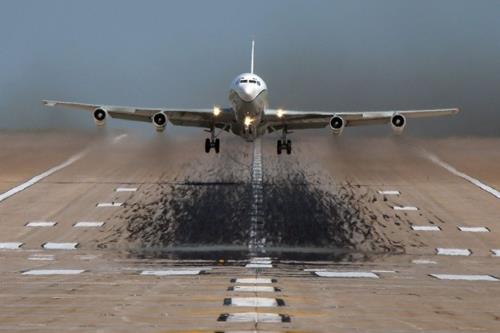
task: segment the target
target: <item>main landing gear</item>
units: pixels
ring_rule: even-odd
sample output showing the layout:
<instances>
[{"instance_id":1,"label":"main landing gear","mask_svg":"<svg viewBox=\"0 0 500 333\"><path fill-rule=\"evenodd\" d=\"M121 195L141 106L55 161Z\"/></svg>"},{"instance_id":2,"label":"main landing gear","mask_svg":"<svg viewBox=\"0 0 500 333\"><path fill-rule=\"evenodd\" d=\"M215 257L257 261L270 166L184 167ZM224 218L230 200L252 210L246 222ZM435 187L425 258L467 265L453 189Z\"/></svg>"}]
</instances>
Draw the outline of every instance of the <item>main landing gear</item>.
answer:
<instances>
[{"instance_id":1,"label":"main landing gear","mask_svg":"<svg viewBox=\"0 0 500 333\"><path fill-rule=\"evenodd\" d=\"M212 129L209 131L211 134L211 138L207 138L205 141L205 152L208 153L210 152L211 148L214 148L215 152L218 154L220 150L220 139L215 137L215 131L216 130Z\"/></svg>"},{"instance_id":2,"label":"main landing gear","mask_svg":"<svg viewBox=\"0 0 500 333\"><path fill-rule=\"evenodd\" d=\"M282 134L282 139L277 141L277 153L279 156L282 152L282 150L286 150L287 155L291 154L292 149L292 145L291 140L287 140L286 136L288 132L286 128L284 128Z\"/></svg>"}]
</instances>

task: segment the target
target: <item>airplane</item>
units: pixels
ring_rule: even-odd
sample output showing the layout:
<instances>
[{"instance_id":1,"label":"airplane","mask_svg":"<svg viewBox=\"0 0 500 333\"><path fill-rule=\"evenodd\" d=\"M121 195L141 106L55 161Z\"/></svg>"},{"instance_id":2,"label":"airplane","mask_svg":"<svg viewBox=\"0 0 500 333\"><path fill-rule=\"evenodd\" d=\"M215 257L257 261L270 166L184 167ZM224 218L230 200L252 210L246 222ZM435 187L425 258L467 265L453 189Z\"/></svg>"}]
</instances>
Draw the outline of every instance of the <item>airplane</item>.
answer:
<instances>
[{"instance_id":1,"label":"airplane","mask_svg":"<svg viewBox=\"0 0 500 333\"><path fill-rule=\"evenodd\" d=\"M61 107L91 111L96 124L103 126L107 117L152 123L159 133L164 130L168 122L174 125L204 128L211 136L205 140L205 152L209 153L212 148L219 154L220 148L219 134L223 131L232 133L250 142L267 133L281 131L281 137L277 142L277 154L281 154L284 149L287 154L291 154L292 144L288 137L292 130L324 128L329 125L333 133L337 135L341 135L345 127L389 123L396 133L402 133L407 123L407 118L418 118L451 115L458 113L460 109L454 108L418 110L374 111L369 112L323 111L302 111L282 109L268 109L268 90L265 81L259 76L254 73L255 40L251 43L251 55L250 72L238 75L230 84L229 97L230 107L223 108L219 106L207 109L156 108L106 105L44 100L43 105L50 107ZM220 131L217 135L216 129Z\"/></svg>"}]
</instances>

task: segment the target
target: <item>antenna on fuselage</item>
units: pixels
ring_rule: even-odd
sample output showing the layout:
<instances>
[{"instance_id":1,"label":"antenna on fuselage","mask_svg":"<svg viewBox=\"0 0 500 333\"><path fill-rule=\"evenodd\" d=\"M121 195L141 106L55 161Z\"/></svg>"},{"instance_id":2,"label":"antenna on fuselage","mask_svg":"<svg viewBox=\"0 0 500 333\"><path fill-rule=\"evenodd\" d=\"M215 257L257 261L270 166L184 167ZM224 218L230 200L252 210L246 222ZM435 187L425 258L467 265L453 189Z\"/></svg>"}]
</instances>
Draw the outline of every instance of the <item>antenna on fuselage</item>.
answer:
<instances>
[{"instance_id":1,"label":"antenna on fuselage","mask_svg":"<svg viewBox=\"0 0 500 333\"><path fill-rule=\"evenodd\" d=\"M251 57L251 71L250 71L252 75L254 72L254 56L255 42L256 41L252 40Z\"/></svg>"}]
</instances>

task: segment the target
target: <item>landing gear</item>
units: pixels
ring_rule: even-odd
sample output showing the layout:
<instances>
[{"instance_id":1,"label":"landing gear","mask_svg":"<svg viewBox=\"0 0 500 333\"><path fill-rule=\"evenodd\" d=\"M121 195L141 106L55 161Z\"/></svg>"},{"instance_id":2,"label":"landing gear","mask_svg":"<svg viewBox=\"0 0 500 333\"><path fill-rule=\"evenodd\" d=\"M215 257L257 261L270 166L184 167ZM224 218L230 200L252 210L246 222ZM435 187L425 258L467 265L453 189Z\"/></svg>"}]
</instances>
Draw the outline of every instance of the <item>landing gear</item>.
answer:
<instances>
[{"instance_id":1,"label":"landing gear","mask_svg":"<svg viewBox=\"0 0 500 333\"><path fill-rule=\"evenodd\" d=\"M292 149L292 145L291 140L287 140L286 137L287 133L289 133L286 128L284 130L283 128L282 139L277 141L277 153L279 156L284 148L289 156L290 153L291 154Z\"/></svg>"},{"instance_id":2,"label":"landing gear","mask_svg":"<svg viewBox=\"0 0 500 333\"><path fill-rule=\"evenodd\" d=\"M205 152L208 153L210 152L211 148L215 148L214 149L217 154L220 152L220 140L219 138L215 138L215 133L213 128L211 131L210 129L211 137L212 138L207 138L205 141Z\"/></svg>"}]
</instances>

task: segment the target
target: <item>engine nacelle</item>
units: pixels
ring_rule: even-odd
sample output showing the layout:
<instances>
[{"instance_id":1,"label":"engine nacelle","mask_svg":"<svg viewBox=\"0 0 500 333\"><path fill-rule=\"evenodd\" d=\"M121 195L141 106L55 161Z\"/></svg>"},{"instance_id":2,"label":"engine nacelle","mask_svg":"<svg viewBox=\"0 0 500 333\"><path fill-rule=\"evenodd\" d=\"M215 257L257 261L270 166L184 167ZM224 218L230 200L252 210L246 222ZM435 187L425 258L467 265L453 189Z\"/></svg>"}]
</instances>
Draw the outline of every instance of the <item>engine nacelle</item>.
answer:
<instances>
[{"instance_id":1,"label":"engine nacelle","mask_svg":"<svg viewBox=\"0 0 500 333\"><path fill-rule=\"evenodd\" d=\"M331 118L330 122L330 126L333 131L333 133L337 135L341 135L343 131L345 126L345 122L344 119L338 116L335 116Z\"/></svg>"},{"instance_id":2,"label":"engine nacelle","mask_svg":"<svg viewBox=\"0 0 500 333\"><path fill-rule=\"evenodd\" d=\"M101 126L105 124L105 122L107 115L107 111L103 109L99 108L95 110L94 109L93 116L94 120L96 124L96 125Z\"/></svg>"},{"instance_id":3,"label":"engine nacelle","mask_svg":"<svg viewBox=\"0 0 500 333\"><path fill-rule=\"evenodd\" d=\"M163 132L166 126L167 120L167 118L165 114L161 112L154 114L152 118L152 122L158 132Z\"/></svg>"},{"instance_id":4,"label":"engine nacelle","mask_svg":"<svg viewBox=\"0 0 500 333\"><path fill-rule=\"evenodd\" d=\"M391 126L394 132L398 134L401 134L403 131L406 125L406 119L403 115L399 114L396 114L392 116L391 121Z\"/></svg>"}]
</instances>

